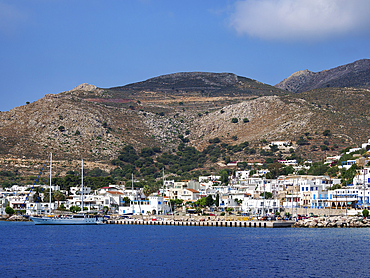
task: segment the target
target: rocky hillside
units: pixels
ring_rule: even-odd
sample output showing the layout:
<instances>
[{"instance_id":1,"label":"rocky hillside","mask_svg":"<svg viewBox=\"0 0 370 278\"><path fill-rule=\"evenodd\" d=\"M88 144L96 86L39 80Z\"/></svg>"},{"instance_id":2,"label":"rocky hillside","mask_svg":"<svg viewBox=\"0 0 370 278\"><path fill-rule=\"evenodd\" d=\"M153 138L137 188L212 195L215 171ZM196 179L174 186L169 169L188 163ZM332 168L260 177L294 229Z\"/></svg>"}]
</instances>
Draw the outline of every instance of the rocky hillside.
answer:
<instances>
[{"instance_id":1,"label":"rocky hillside","mask_svg":"<svg viewBox=\"0 0 370 278\"><path fill-rule=\"evenodd\" d=\"M127 98L137 96L148 99L153 98L152 94L167 94L164 96L170 98L178 95L182 95L204 97L204 96L211 97L230 96L228 97L246 96L283 94L281 90L269 85L247 78L230 73L187 72L183 72L181 73L177 73L165 75L149 79L145 81L131 84L124 86L109 89L109 93L114 96L127 97Z\"/></svg>"},{"instance_id":2,"label":"rocky hillside","mask_svg":"<svg viewBox=\"0 0 370 278\"><path fill-rule=\"evenodd\" d=\"M163 151L176 152L178 144L182 141L201 150L210 145L210 139L218 137L222 144L236 145L248 141L251 147L257 150L264 146L261 141L269 142L275 140L291 141L306 140L305 144L296 146L298 153L319 159L326 155L336 154L342 148L366 141L370 133L368 122L370 118L370 91L366 89L342 89L327 87L299 94L290 94L265 84L231 74L199 73L180 73L156 78L118 88L104 89L83 83L72 90L53 95L47 95L38 101L0 113L0 170L12 165L24 165L30 169L36 160L44 161L52 151L55 160L64 161L60 163L60 173L64 173L81 159L103 165L111 165L109 161L116 158L124 146L131 145L138 150L147 147L160 147ZM318 147L328 140L329 151L322 152ZM322 137L323 131L328 129L332 132L332 138ZM23 160L29 160L28 167ZM19 164L15 159L23 159ZM251 159L257 158L258 152Z\"/></svg>"},{"instance_id":3,"label":"rocky hillside","mask_svg":"<svg viewBox=\"0 0 370 278\"><path fill-rule=\"evenodd\" d=\"M312 72L308 70L302 70L294 73L290 76L279 83L275 85L275 87L295 93L299 93L315 89L329 87L338 87L342 88L347 87L370 87L370 59L362 59L349 64L340 66L332 69L318 72Z\"/></svg>"}]
</instances>

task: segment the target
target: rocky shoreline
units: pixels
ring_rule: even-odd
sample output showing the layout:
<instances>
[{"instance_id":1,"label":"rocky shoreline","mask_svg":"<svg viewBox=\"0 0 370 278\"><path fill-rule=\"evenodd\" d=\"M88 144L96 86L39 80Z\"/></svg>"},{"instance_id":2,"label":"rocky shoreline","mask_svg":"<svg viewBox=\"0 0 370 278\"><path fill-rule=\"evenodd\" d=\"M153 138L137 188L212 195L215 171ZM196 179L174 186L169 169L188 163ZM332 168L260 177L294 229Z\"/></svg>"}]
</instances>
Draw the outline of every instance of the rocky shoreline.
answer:
<instances>
[{"instance_id":1,"label":"rocky shoreline","mask_svg":"<svg viewBox=\"0 0 370 278\"><path fill-rule=\"evenodd\" d=\"M297 221L292 227L301 228L363 228L370 227L370 219L367 219L360 216L330 216L325 217L313 217ZM249 219L247 220L240 217L226 217L228 218L213 216L215 217L195 217L191 218L183 217L175 217L175 219L165 219L166 221L185 222L218 222L222 221L225 222L245 222L245 221L257 223L261 221ZM0 217L0 221L30 221L29 217L24 217L20 215L14 215L9 217ZM132 221L149 221L149 219L142 219L137 217L133 217ZM110 217L114 221L119 220L122 218L116 217Z\"/></svg>"},{"instance_id":2,"label":"rocky shoreline","mask_svg":"<svg viewBox=\"0 0 370 278\"><path fill-rule=\"evenodd\" d=\"M307 228L339 228L348 227L359 228L370 227L370 220L359 216L352 217L354 216L332 216L330 217L318 217L299 220L294 224L294 227Z\"/></svg>"},{"instance_id":3,"label":"rocky shoreline","mask_svg":"<svg viewBox=\"0 0 370 278\"><path fill-rule=\"evenodd\" d=\"M2 216L0 217L0 221L29 221L31 220L27 217L23 217L22 215L13 215L11 216L5 216L7 217Z\"/></svg>"}]
</instances>

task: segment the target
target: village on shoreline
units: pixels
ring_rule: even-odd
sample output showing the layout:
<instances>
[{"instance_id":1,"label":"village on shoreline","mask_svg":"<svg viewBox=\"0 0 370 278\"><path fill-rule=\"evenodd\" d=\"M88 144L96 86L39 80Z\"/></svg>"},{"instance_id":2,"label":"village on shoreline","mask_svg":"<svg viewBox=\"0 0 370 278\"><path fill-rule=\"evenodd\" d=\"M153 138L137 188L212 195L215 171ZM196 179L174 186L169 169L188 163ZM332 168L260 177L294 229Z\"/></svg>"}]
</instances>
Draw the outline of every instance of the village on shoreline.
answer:
<instances>
[{"instance_id":1,"label":"village on shoreline","mask_svg":"<svg viewBox=\"0 0 370 278\"><path fill-rule=\"evenodd\" d=\"M358 148L352 148L342 155L351 154L357 159L344 161L337 168L352 169L354 164L357 168L351 184L343 185L341 178L335 178L325 175L320 176L291 174L279 176L275 179L266 179L269 169L236 171L226 179L218 175L200 176L198 180L176 181L163 179L163 187L156 192L146 192L143 188L135 187L135 181L106 186L94 191L89 187L83 187L83 194L80 186L71 187L69 192L63 192L58 185L51 185L51 192L59 192L63 194L58 197L54 193L52 203L49 196L49 189L44 191L36 189L42 187L29 185L24 186L14 185L8 188L0 189L0 214L2 219L21 220L20 216L11 214L36 215L47 215L52 213L63 214L81 211L82 203L84 212L95 214L108 214L113 219L133 218L139 220L155 221L164 217L171 221L246 221L261 220L265 221L284 220L292 220L297 221L295 225L301 227L368 227L370 223L365 219L368 215L370 192L369 141ZM291 166L297 171L302 167L309 167L309 165L298 165L295 160L283 160L278 163ZM330 164L342 156L327 157L325 163Z\"/></svg>"}]
</instances>

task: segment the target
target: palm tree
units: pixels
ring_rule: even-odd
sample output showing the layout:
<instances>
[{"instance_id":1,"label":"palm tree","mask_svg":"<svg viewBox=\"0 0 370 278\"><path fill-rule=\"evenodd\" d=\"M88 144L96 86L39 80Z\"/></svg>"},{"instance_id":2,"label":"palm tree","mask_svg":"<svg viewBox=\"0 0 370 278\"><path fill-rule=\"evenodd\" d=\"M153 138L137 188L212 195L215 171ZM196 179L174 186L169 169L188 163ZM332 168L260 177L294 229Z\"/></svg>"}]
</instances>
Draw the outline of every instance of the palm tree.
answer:
<instances>
[{"instance_id":1,"label":"palm tree","mask_svg":"<svg viewBox=\"0 0 370 278\"><path fill-rule=\"evenodd\" d=\"M64 198L65 200L65 195L59 191L56 191L53 195L54 199L57 200L58 204L57 207L59 207L59 201L63 200Z\"/></svg>"},{"instance_id":2,"label":"palm tree","mask_svg":"<svg viewBox=\"0 0 370 278\"><path fill-rule=\"evenodd\" d=\"M143 191L144 196L145 194L146 199L147 199L149 195L153 192L151 188L149 186L145 185Z\"/></svg>"}]
</instances>

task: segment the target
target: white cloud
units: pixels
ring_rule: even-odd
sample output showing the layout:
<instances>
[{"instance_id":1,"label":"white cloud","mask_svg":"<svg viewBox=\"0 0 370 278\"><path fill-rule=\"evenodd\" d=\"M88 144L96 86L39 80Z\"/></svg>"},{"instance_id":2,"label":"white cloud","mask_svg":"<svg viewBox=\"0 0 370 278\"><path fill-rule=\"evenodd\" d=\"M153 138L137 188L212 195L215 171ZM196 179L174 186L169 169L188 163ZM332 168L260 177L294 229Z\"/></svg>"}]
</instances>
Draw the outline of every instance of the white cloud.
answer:
<instances>
[{"instance_id":1,"label":"white cloud","mask_svg":"<svg viewBox=\"0 0 370 278\"><path fill-rule=\"evenodd\" d=\"M370 0L243 0L235 3L234 11L230 19L230 25L236 30L238 34L245 34L267 40L292 41L315 41L350 34L360 34L364 32L367 34L370 26Z\"/></svg>"}]
</instances>

